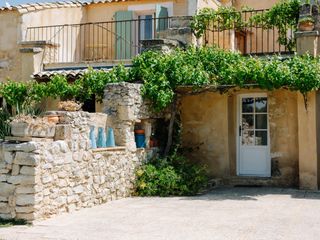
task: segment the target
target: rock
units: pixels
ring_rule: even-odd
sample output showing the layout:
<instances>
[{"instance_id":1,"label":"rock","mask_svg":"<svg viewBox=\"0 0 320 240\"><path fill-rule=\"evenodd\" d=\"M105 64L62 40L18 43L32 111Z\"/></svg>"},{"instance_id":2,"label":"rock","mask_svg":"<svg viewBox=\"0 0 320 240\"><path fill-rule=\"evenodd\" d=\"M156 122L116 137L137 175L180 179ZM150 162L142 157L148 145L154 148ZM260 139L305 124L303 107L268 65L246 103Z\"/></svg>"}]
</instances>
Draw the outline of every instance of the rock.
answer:
<instances>
[{"instance_id":1,"label":"rock","mask_svg":"<svg viewBox=\"0 0 320 240\"><path fill-rule=\"evenodd\" d=\"M13 164L12 169L11 175L13 176L17 176L19 174L20 170L20 166L16 164Z\"/></svg>"},{"instance_id":2,"label":"rock","mask_svg":"<svg viewBox=\"0 0 320 240\"><path fill-rule=\"evenodd\" d=\"M47 174L43 176L42 179L42 183L45 184L51 182L53 179L51 175Z\"/></svg>"},{"instance_id":3,"label":"rock","mask_svg":"<svg viewBox=\"0 0 320 240\"><path fill-rule=\"evenodd\" d=\"M0 196L4 197L8 197L8 196L12 195L15 189L15 186L12 184L0 182Z\"/></svg>"},{"instance_id":4,"label":"rock","mask_svg":"<svg viewBox=\"0 0 320 240\"><path fill-rule=\"evenodd\" d=\"M6 163L11 164L13 163L13 161L15 154L14 152L5 151L4 154L4 159Z\"/></svg>"},{"instance_id":5,"label":"rock","mask_svg":"<svg viewBox=\"0 0 320 240\"><path fill-rule=\"evenodd\" d=\"M79 186L74 187L73 191L78 194L83 192L84 190L82 186L81 185L77 185Z\"/></svg>"},{"instance_id":6,"label":"rock","mask_svg":"<svg viewBox=\"0 0 320 240\"><path fill-rule=\"evenodd\" d=\"M35 184L35 177L33 176L21 175L17 175L19 176L10 176L7 181L9 182L7 183L11 183L16 185L19 184L26 185L31 184Z\"/></svg>"},{"instance_id":7,"label":"rock","mask_svg":"<svg viewBox=\"0 0 320 240\"><path fill-rule=\"evenodd\" d=\"M33 213L17 213L16 216L17 219L23 219L30 222L31 220L32 222L35 218L35 214Z\"/></svg>"},{"instance_id":8,"label":"rock","mask_svg":"<svg viewBox=\"0 0 320 240\"><path fill-rule=\"evenodd\" d=\"M16 194L24 194L33 193L37 192L35 190L35 186L31 185L24 185L20 186L17 186L16 189Z\"/></svg>"},{"instance_id":9,"label":"rock","mask_svg":"<svg viewBox=\"0 0 320 240\"><path fill-rule=\"evenodd\" d=\"M32 153L17 152L15 157L13 161L14 164L25 165L32 166L36 166L40 161L40 156Z\"/></svg>"},{"instance_id":10,"label":"rock","mask_svg":"<svg viewBox=\"0 0 320 240\"><path fill-rule=\"evenodd\" d=\"M25 142L27 143L22 143L18 144L8 143L4 144L4 150L7 151L17 151L28 152L32 152L38 149L40 145L35 142Z\"/></svg>"},{"instance_id":11,"label":"rock","mask_svg":"<svg viewBox=\"0 0 320 240\"><path fill-rule=\"evenodd\" d=\"M35 207L33 206L30 206L26 207L16 207L15 209L17 213L33 213L35 211Z\"/></svg>"},{"instance_id":12,"label":"rock","mask_svg":"<svg viewBox=\"0 0 320 240\"><path fill-rule=\"evenodd\" d=\"M18 194L16 198L16 204L20 206L33 205L35 204L35 195L31 194Z\"/></svg>"},{"instance_id":13,"label":"rock","mask_svg":"<svg viewBox=\"0 0 320 240\"><path fill-rule=\"evenodd\" d=\"M56 129L54 139L55 141L60 140L62 140L71 139L72 135L72 126L69 124L60 124L56 126Z\"/></svg>"},{"instance_id":14,"label":"rock","mask_svg":"<svg viewBox=\"0 0 320 240\"><path fill-rule=\"evenodd\" d=\"M29 175L34 176L36 172L35 173L35 168L33 167L23 166L20 171L21 174L25 175Z\"/></svg>"}]
</instances>

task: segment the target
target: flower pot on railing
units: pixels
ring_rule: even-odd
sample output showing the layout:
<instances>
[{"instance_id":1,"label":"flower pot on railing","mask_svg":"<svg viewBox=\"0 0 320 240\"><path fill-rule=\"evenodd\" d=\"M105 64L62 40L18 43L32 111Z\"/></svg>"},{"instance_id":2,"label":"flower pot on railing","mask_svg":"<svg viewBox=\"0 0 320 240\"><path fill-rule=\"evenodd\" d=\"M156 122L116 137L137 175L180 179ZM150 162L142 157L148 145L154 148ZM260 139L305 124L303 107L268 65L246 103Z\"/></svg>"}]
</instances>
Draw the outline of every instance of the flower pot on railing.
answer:
<instances>
[{"instance_id":1,"label":"flower pot on railing","mask_svg":"<svg viewBox=\"0 0 320 240\"><path fill-rule=\"evenodd\" d=\"M298 26L299 31L310 31L314 30L315 25L314 20L311 16L303 18L302 17L299 21Z\"/></svg>"}]
</instances>

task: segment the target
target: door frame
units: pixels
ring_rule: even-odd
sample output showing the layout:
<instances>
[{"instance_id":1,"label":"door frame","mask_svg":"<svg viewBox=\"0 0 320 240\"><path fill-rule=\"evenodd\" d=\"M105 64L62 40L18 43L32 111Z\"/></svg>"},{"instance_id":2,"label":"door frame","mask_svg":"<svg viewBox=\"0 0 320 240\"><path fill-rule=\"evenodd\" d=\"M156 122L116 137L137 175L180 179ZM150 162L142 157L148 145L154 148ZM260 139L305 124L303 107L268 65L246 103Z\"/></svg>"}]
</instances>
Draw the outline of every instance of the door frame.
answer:
<instances>
[{"instance_id":1,"label":"door frame","mask_svg":"<svg viewBox=\"0 0 320 240\"><path fill-rule=\"evenodd\" d=\"M246 176L259 177L271 177L271 162L270 141L270 135L269 114L269 101L268 94L266 93L260 92L262 93L251 93L239 94L236 99L237 103L237 116L236 135L235 133L236 139L236 168L236 172L237 176L241 176L246 177ZM240 119L241 103L242 103L241 99L246 97L250 97L254 98L259 97L266 97L267 99L267 129L268 147L267 145L268 157L269 161L268 162L268 174L264 175L248 175L240 174L240 160L241 162L240 155L240 149L241 151L240 145L241 143L239 133L239 127L241 122Z\"/></svg>"}]
</instances>

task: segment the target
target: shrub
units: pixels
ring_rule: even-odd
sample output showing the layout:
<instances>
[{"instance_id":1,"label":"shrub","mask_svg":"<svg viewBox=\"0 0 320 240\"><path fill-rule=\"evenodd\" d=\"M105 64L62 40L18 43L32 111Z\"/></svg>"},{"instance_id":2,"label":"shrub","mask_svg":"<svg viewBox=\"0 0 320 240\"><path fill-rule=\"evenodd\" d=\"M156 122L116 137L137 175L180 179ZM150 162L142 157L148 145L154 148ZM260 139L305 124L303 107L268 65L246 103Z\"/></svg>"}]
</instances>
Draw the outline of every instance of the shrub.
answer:
<instances>
[{"instance_id":1,"label":"shrub","mask_svg":"<svg viewBox=\"0 0 320 240\"><path fill-rule=\"evenodd\" d=\"M165 158L154 159L141 167L136 173L137 177L136 186L136 193L140 196L159 196L163 197L168 196L183 196L194 195L198 193L206 187L208 180L207 172L205 167L191 162L185 157L174 154L173 155Z\"/></svg>"}]
</instances>

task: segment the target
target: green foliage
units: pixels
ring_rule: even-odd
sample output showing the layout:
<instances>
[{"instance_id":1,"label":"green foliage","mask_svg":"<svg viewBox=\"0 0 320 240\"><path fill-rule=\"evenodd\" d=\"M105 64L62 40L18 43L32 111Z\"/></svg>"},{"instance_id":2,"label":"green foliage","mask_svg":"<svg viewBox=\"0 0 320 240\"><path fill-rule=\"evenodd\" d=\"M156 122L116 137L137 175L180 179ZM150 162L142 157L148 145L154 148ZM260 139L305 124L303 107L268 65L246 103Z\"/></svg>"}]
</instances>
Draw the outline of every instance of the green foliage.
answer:
<instances>
[{"instance_id":1,"label":"green foliage","mask_svg":"<svg viewBox=\"0 0 320 240\"><path fill-rule=\"evenodd\" d=\"M272 6L272 8L264 12L255 14L246 19L242 17L244 12L249 9L236 10L234 7L227 7L223 6L218 8L217 10L209 8L201 9L197 15L195 15L191 23L191 26L196 37L200 38L205 33L207 29L215 29L219 28L219 31L228 30L230 29L243 30L247 27L250 27L256 25L266 29L272 29L274 26L278 31L279 35L278 40L279 43L285 46L291 51L295 45L295 39L287 35L287 30L292 28L294 32L298 24L300 0L283 0Z\"/></svg>"},{"instance_id":2,"label":"green foliage","mask_svg":"<svg viewBox=\"0 0 320 240\"><path fill-rule=\"evenodd\" d=\"M81 101L91 98L94 93L98 100L102 100L104 93L104 88L107 83L126 81L143 83L143 96L152 101L155 110L160 111L172 103L176 94L176 89L180 86L191 86L195 88L208 86L241 87L253 86L268 90L283 88L301 92L305 97L309 91L320 89L320 59L309 56L294 56L283 60L278 56L267 58L247 57L237 53L210 47L190 47L185 50L177 49L167 54L152 51L146 52L134 58L132 68L126 68L120 65L107 72L90 69L86 75L72 83L68 83L64 76L55 76L47 83L28 82L24 83L9 81L0 85L0 92L9 105L16 106L18 113L27 112L43 99L47 97L75 98Z\"/></svg>"},{"instance_id":3,"label":"green foliage","mask_svg":"<svg viewBox=\"0 0 320 240\"><path fill-rule=\"evenodd\" d=\"M11 116L10 112L6 109L1 108L0 111L0 139L4 140L5 136L9 136L11 133L11 131L9 123Z\"/></svg>"},{"instance_id":4,"label":"green foliage","mask_svg":"<svg viewBox=\"0 0 320 240\"><path fill-rule=\"evenodd\" d=\"M20 219L6 219L0 218L0 228L3 227L9 227L17 225L28 225L28 222L26 220Z\"/></svg>"},{"instance_id":5,"label":"green foliage","mask_svg":"<svg viewBox=\"0 0 320 240\"><path fill-rule=\"evenodd\" d=\"M194 195L198 193L206 187L208 180L206 168L202 166L192 163L184 157L174 154L172 156L160 159L155 159L141 167L136 173L137 176L136 189L137 194L141 196L179 196Z\"/></svg>"}]
</instances>

